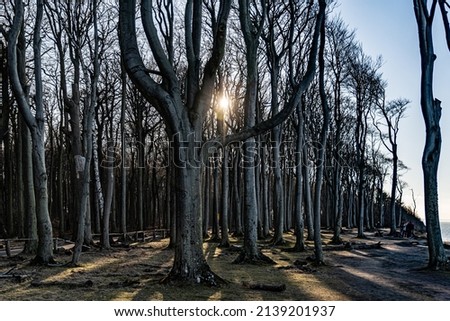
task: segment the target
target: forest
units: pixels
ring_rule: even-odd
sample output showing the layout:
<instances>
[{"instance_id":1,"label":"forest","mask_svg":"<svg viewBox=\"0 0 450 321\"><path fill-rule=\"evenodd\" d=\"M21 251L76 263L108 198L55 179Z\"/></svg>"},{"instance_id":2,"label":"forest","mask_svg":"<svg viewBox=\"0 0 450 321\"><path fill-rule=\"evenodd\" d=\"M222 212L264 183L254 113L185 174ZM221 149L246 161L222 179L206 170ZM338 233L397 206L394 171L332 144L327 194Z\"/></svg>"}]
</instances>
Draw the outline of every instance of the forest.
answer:
<instances>
[{"instance_id":1,"label":"forest","mask_svg":"<svg viewBox=\"0 0 450 321\"><path fill-rule=\"evenodd\" d=\"M379 250L382 244L369 241L376 236L383 242L404 241L402 229L406 221L414 223L416 236L426 253L417 263L431 271L448 270L448 256L439 225L437 175L442 138L440 130L441 102L433 96L433 25L443 24L450 49L449 3L445 0L410 0L415 15L421 62L421 109L427 131L422 161L425 203L425 223L417 215L421 209L403 204L403 195L410 192L402 176L408 167L399 159L397 138L408 108L415 108L407 98L385 99L388 84L381 71L384 58L367 55L355 33L336 12L338 0L146 0L138 1L88 0L84 1L6 0L1 3L0 215L1 277L11 273L4 264L19 258L52 274L52 270L81 267L96 256L108 255L140 244L141 256L151 263L153 255L142 246L156 240L164 240L164 273L158 276L162 284L203 284L214 287L228 283L224 264L236 264L242 268L277 264L271 253L289 253L291 259L304 254L314 269L328 268L333 250ZM212 264L205 248L213 245L231 257L228 263ZM271 291L274 285L258 284Z\"/></svg>"}]
</instances>

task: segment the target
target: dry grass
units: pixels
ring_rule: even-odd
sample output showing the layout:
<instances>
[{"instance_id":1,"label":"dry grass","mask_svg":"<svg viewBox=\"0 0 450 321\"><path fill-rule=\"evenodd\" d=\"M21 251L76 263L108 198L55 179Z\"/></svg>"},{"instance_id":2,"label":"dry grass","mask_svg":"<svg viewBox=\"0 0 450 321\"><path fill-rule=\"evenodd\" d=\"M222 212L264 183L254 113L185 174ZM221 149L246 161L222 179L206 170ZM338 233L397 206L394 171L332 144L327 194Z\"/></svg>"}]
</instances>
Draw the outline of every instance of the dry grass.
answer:
<instances>
[{"instance_id":1,"label":"dry grass","mask_svg":"<svg viewBox=\"0 0 450 321\"><path fill-rule=\"evenodd\" d=\"M284 251L285 247L270 247L263 244L263 253L272 258L277 265L238 265L232 264L238 253L234 251L219 249L215 243L204 243L205 255L213 271L231 283L218 288L195 285L187 286L163 285L158 282L169 272L172 262L173 252L167 249L168 239L155 242L133 244L129 249L115 249L111 251L94 251L83 254L81 267L37 267L28 265L31 258L21 255L11 259L0 257L0 273L4 273L15 266L14 272L29 276L20 283L11 279L0 279L0 300L290 300L450 300L450 273L442 271L428 271L421 269L427 262L427 249L423 239L414 240L378 238L370 234L368 240L356 240L353 233L347 233L344 239L356 245L353 250L333 251L325 251L326 266L315 267L310 263L299 267L294 264L297 260L304 263L313 255L312 249L302 253L293 253ZM286 284L286 290L282 292L274 292L248 289L243 286L243 282L267 284ZM359 243L374 244L382 241L382 249L357 249ZM70 257L62 255L57 257L58 262L68 262ZM328 243L331 233L324 232L324 244ZM293 235L285 234L289 246L293 240ZM239 240L233 239L233 244L239 244Z\"/></svg>"}]
</instances>

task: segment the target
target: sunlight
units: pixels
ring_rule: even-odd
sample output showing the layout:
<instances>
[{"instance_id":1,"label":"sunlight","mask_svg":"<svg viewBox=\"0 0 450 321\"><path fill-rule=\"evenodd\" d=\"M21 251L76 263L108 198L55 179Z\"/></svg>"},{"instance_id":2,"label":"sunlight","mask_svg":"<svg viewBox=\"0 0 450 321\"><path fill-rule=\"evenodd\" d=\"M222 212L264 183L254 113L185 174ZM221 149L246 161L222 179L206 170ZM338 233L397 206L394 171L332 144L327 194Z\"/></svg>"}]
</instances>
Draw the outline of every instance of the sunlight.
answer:
<instances>
[{"instance_id":1,"label":"sunlight","mask_svg":"<svg viewBox=\"0 0 450 321\"><path fill-rule=\"evenodd\" d=\"M221 111L225 113L229 108L230 104L230 100L227 96L223 96L218 100L218 104L220 111Z\"/></svg>"}]
</instances>

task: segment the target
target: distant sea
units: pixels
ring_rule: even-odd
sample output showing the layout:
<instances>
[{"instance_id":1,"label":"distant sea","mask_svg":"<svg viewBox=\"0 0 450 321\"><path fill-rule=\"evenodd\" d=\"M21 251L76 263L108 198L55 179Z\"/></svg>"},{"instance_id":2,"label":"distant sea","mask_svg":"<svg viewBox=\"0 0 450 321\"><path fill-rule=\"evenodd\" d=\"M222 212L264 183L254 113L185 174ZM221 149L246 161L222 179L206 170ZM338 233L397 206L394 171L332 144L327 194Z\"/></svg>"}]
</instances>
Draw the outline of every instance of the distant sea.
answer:
<instances>
[{"instance_id":1,"label":"distant sea","mask_svg":"<svg viewBox=\"0 0 450 321\"><path fill-rule=\"evenodd\" d=\"M446 222L441 222L441 228L442 238L444 242L446 242L450 243L450 222L448 221Z\"/></svg>"}]
</instances>

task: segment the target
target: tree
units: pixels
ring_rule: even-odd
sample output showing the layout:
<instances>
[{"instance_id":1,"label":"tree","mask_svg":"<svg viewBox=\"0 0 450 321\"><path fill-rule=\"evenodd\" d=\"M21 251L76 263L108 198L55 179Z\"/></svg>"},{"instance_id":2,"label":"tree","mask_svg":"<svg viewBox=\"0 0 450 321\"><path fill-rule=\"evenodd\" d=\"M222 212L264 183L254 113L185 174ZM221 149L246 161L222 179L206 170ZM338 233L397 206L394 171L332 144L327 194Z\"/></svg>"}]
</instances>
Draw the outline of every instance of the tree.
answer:
<instances>
[{"instance_id":1,"label":"tree","mask_svg":"<svg viewBox=\"0 0 450 321\"><path fill-rule=\"evenodd\" d=\"M356 156L358 183L358 237L365 238L364 232L365 204L364 190L366 177L365 173L366 161L366 141L368 130L368 118L370 111L377 100L382 90L384 85L378 70L381 66L381 59L374 62L372 58L364 53L360 47L357 47L350 59L349 82L350 90L354 96L355 100L356 114L355 138Z\"/></svg>"},{"instance_id":2,"label":"tree","mask_svg":"<svg viewBox=\"0 0 450 321\"><path fill-rule=\"evenodd\" d=\"M439 162L442 140L441 132L439 123L441 116L441 101L435 98L433 92L433 81L434 65L436 58L434 51L433 36L433 24L435 12L438 0L433 0L431 4L431 9L428 10L428 0L413 0L415 15L418 29L419 43L421 62L421 108L426 128L426 140L422 160L422 166L424 178L425 213L429 255L429 260L428 264L429 268L436 269L446 265L448 261L442 241L439 219L438 186L437 174ZM442 15L446 18L446 12L441 4ZM446 30L448 30L448 24L446 24Z\"/></svg>"},{"instance_id":3,"label":"tree","mask_svg":"<svg viewBox=\"0 0 450 321\"><path fill-rule=\"evenodd\" d=\"M390 226L390 235L396 235L396 223L395 206L396 194L398 179L398 149L397 140L399 129L399 121L404 117L407 105L411 102L405 99L399 99L386 103L385 105L384 98L380 104L378 104L378 112L383 118L383 123L374 121L375 126L379 132L381 141L385 147L392 155L392 173L391 196L391 202L390 211L391 215ZM387 133L383 133L381 128L382 124L386 129Z\"/></svg>"},{"instance_id":4,"label":"tree","mask_svg":"<svg viewBox=\"0 0 450 321\"><path fill-rule=\"evenodd\" d=\"M185 87L181 85L173 64L170 46L163 46L159 39L153 16L153 0L143 0L141 6L142 21L147 40L159 70L156 73L146 68L139 52L136 32L135 13L136 1L120 2L119 19L119 34L121 51L125 67L130 78L143 95L156 109L163 119L170 137L174 161L174 172L178 181L176 196L177 223L177 234L174 262L166 281L179 280L197 283L217 284L221 280L211 270L202 253L201 202L201 186L200 182L202 161L200 147L204 120L211 103L215 88L216 74L224 54L228 17L231 7L231 1L223 0L217 4L218 10L211 22L212 29L211 54L204 66L200 66L200 46L203 27L201 14L203 5L201 0L189 0L186 4L184 17L187 70ZM321 0L316 22L308 67L303 79L297 82L288 106L269 119L246 128L226 138L225 143L244 141L277 126L289 116L312 79L315 71L315 64L319 34L318 28L325 14L326 1ZM248 112L253 113L249 108L254 108L252 97L247 97ZM246 22L246 32L253 32L253 28ZM249 170L246 180L251 180L251 174ZM241 8L246 8L246 2L242 2ZM247 90L246 95L255 93ZM241 14L242 19L247 19Z\"/></svg>"},{"instance_id":5,"label":"tree","mask_svg":"<svg viewBox=\"0 0 450 321\"><path fill-rule=\"evenodd\" d=\"M86 225L90 191L91 167L93 143L93 129L95 109L97 102L97 85L100 71L99 54L98 23L97 25L97 0L93 0L90 4L92 5L94 34L93 65L93 71L89 79L86 79L90 86L90 93L85 111L84 132L83 130L84 155L85 163L81 171L82 173L82 187L81 202L78 217L78 225L76 241L72 260L72 264L74 265L78 264L83 244L85 241L85 225ZM109 224L109 217L106 217L105 220L104 224Z\"/></svg>"},{"instance_id":6,"label":"tree","mask_svg":"<svg viewBox=\"0 0 450 321\"><path fill-rule=\"evenodd\" d=\"M326 56L330 71L329 79L333 90L333 119L331 125L331 139L333 139L331 160L333 167L333 199L334 233L332 241L338 244L342 243L340 235L342 227L343 209L343 193L342 174L345 163L342 158L343 138L345 129L344 125L345 118L343 105L344 95L343 93L344 85L349 75L348 70L348 63L346 57L350 56L353 48L355 48L355 37L354 32L349 31L348 28L342 20L339 18L330 22L327 26L328 53Z\"/></svg>"},{"instance_id":7,"label":"tree","mask_svg":"<svg viewBox=\"0 0 450 321\"><path fill-rule=\"evenodd\" d=\"M33 144L32 150L34 177L36 200L36 211L38 226L38 235L39 239L38 243L37 254L34 260L36 263L45 264L53 263L53 247L52 226L49 213L48 203L47 180L47 174L45 162L44 128L43 89L41 63L41 38L40 34L42 22L44 6L43 0L38 0L36 7L36 19L33 34L34 64L35 85L36 89L35 102L35 115L32 114L30 104L27 98L27 90L21 82L18 70L19 66L17 56L17 42L24 16L24 7L21 0L15 0L15 16L9 34L8 48L9 74L11 81L11 86L19 107L20 112L23 117L26 124L30 130Z\"/></svg>"},{"instance_id":8,"label":"tree","mask_svg":"<svg viewBox=\"0 0 450 321\"><path fill-rule=\"evenodd\" d=\"M152 103L163 119L172 142L175 174L178 180L176 195L177 225L175 256L173 267L166 280L180 280L197 283L218 284L221 280L211 270L203 256L202 247L202 231L200 222L201 186L201 161L198 143L201 142L203 121L213 95L216 72L224 54L228 17L232 1L225 0L220 2L216 23L211 55L203 69L202 80L200 76L200 47L202 31L202 1L194 0L187 1L185 9L185 36L188 67L185 93L183 93L173 65L171 48L164 48L159 39L153 16L153 0L144 0L141 4L142 21L147 40L159 69L162 81L158 82L148 72L144 65L138 48L135 24L135 15L136 1L120 1L119 31L120 44L124 65L130 78L148 101Z\"/></svg>"},{"instance_id":9,"label":"tree","mask_svg":"<svg viewBox=\"0 0 450 321\"><path fill-rule=\"evenodd\" d=\"M315 196L314 203L314 229L315 261L318 265L323 264L323 256L321 236L321 201L322 187L326 158L325 149L326 151L328 133L331 113L328 102L325 86L325 59L326 27L325 29L326 22L324 18L321 25L321 31L319 55L319 92L323 114L323 121L320 133L320 147L319 147L316 171Z\"/></svg>"}]
</instances>

